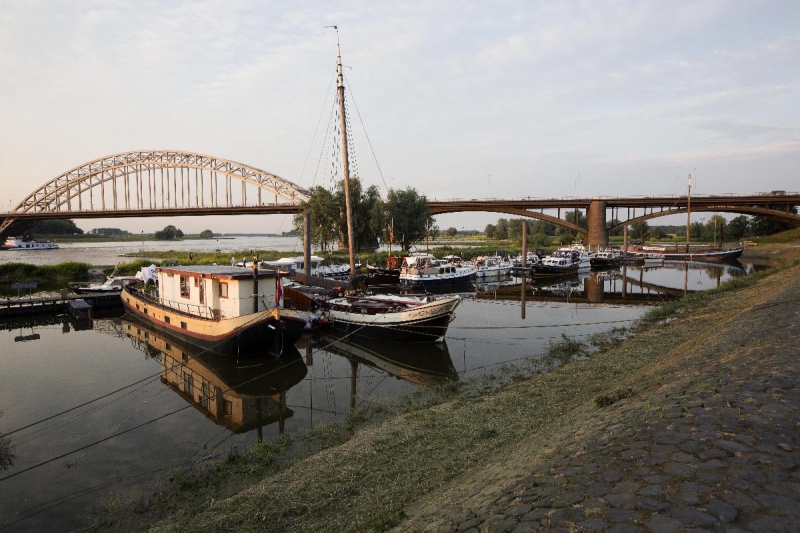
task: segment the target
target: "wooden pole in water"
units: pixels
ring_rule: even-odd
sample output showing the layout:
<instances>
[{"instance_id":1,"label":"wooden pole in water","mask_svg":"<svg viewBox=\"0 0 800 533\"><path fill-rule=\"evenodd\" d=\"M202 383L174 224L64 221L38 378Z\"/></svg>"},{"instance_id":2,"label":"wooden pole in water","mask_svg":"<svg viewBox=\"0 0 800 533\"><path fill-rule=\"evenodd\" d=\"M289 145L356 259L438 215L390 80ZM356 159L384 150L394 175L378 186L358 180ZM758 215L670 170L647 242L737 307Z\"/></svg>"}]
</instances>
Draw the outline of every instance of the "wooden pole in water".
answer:
<instances>
[{"instance_id":1,"label":"wooden pole in water","mask_svg":"<svg viewBox=\"0 0 800 533\"><path fill-rule=\"evenodd\" d=\"M628 241L628 226L627 221L623 226L623 257L627 257Z\"/></svg>"},{"instance_id":2,"label":"wooden pole in water","mask_svg":"<svg viewBox=\"0 0 800 533\"><path fill-rule=\"evenodd\" d=\"M527 222L524 218L522 221L522 239L521 262L522 271L521 281L521 295L520 299L521 303L521 319L526 319L526 286L527 274L526 270L527 262Z\"/></svg>"},{"instance_id":3,"label":"wooden pole in water","mask_svg":"<svg viewBox=\"0 0 800 533\"><path fill-rule=\"evenodd\" d=\"M259 309L258 298L258 261L258 256L253 254L253 283L254 287L253 300L253 313L257 313Z\"/></svg>"},{"instance_id":4,"label":"wooden pole in water","mask_svg":"<svg viewBox=\"0 0 800 533\"><path fill-rule=\"evenodd\" d=\"M308 278L311 274L311 216L309 212L304 215L304 272Z\"/></svg>"},{"instance_id":5,"label":"wooden pole in water","mask_svg":"<svg viewBox=\"0 0 800 533\"><path fill-rule=\"evenodd\" d=\"M687 217L686 240L686 253L689 254L690 236L691 210L691 174L689 174L688 179L688 184L687 207Z\"/></svg>"}]
</instances>

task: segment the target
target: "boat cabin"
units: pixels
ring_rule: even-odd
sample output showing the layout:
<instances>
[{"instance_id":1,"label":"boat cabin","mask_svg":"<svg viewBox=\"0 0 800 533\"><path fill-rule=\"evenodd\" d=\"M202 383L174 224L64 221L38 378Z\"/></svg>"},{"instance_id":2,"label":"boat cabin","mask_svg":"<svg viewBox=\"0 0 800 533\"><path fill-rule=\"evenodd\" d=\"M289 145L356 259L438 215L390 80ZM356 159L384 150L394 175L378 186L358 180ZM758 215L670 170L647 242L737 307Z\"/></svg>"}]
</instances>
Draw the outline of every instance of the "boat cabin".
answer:
<instances>
[{"instance_id":1,"label":"boat cabin","mask_svg":"<svg viewBox=\"0 0 800 533\"><path fill-rule=\"evenodd\" d=\"M262 264L274 269L286 271L291 273L298 272L303 272L305 268L304 257L302 256L296 256L294 257L286 257L270 261L262 261ZM323 257L313 255L310 257L311 269L311 274L315 275L324 260Z\"/></svg>"},{"instance_id":2,"label":"boat cabin","mask_svg":"<svg viewBox=\"0 0 800 533\"><path fill-rule=\"evenodd\" d=\"M190 266L157 267L157 278L160 298L163 304L195 314L204 314L204 310L216 318L232 318L255 312L253 301L255 293L258 301L257 312L277 307L276 300L277 283L280 283L280 274L274 270L261 269L254 271L257 278L257 291L253 270L236 267L212 265L194 265Z\"/></svg>"}]
</instances>

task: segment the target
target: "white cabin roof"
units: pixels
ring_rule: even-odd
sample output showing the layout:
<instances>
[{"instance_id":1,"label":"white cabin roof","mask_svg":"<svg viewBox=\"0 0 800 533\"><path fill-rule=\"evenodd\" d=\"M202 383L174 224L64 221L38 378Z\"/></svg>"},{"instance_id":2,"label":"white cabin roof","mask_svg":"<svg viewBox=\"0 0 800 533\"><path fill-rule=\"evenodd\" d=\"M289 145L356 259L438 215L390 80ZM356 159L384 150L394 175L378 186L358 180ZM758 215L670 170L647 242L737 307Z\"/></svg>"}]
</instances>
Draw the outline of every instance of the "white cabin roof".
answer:
<instances>
[{"instance_id":1,"label":"white cabin roof","mask_svg":"<svg viewBox=\"0 0 800 533\"><path fill-rule=\"evenodd\" d=\"M161 267L157 267L157 271L167 274L208 278L244 280L253 280L253 270L247 268L235 267L220 265L189 265L187 266ZM257 269L259 279L263 278L278 277L276 270L267 269Z\"/></svg>"}]
</instances>

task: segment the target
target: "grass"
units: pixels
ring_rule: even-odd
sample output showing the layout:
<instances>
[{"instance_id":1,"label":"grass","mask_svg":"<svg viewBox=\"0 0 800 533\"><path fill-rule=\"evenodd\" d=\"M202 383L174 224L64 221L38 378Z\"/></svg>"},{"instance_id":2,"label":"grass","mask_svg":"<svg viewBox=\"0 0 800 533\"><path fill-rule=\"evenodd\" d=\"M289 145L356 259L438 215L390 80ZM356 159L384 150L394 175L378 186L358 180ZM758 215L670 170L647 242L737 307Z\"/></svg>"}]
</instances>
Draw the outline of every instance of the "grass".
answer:
<instances>
[{"instance_id":1,"label":"grass","mask_svg":"<svg viewBox=\"0 0 800 533\"><path fill-rule=\"evenodd\" d=\"M382 531L398 525L405 528L416 517L448 507L468 494L484 495L492 486L492 476L513 476L514 469L551 450L560 450L565 441L580 447L580 435L619 403L639 402L643 409L659 411L662 401L652 392L687 370L688 355L712 342L725 343L729 329L743 339L749 339L747 307L758 304L785 288L785 275L766 272L747 280L735 280L714 291L667 304L669 308L641 321L636 331L616 330L591 338L585 344L565 336L551 344L544 358L531 362L528 375L511 380L499 374L476 385L459 381L433 393L411 395L396 406L362 406L343 424L317 426L305 434L276 447L244 451L168 487L161 499L133 506L143 512L135 516L119 508L107 527L122 530L139 530L160 520L154 531L286 531ZM519 371L511 367L504 373Z\"/></svg>"},{"instance_id":2,"label":"grass","mask_svg":"<svg viewBox=\"0 0 800 533\"><path fill-rule=\"evenodd\" d=\"M42 280L49 280L53 279L67 281L87 276L91 265L86 263L74 262L63 262L55 265L34 265L22 263L10 263L0 264L0 281L14 281L29 280L33 281Z\"/></svg>"}]
</instances>

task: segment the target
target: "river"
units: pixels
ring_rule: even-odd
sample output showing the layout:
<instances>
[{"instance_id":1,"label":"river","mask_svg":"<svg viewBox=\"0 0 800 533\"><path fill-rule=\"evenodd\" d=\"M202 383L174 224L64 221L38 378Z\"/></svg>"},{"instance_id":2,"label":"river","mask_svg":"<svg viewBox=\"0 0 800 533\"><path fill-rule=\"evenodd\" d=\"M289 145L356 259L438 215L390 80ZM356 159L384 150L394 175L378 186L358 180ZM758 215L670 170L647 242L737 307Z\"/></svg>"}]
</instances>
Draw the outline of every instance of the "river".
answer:
<instances>
[{"instance_id":1,"label":"river","mask_svg":"<svg viewBox=\"0 0 800 533\"><path fill-rule=\"evenodd\" d=\"M544 355L550 344L566 336L585 342L592 334L632 324L649 306L688 291L708 289L747 270L736 267L678 263L655 269L628 267L624 273L612 271L534 287L527 291L524 320L518 290L509 283L488 285L480 292L466 293L443 344L424 347L361 343L336 343L334 337L305 338L276 361L253 358L209 359L126 317L121 309L90 321L76 321L67 316L43 315L28 319L0 322L0 412L0 431L9 440L14 452L14 466L0 472L0 529L11 531L44 531L77 529L90 524L97 510L131 495L144 495L155 490L171 469L225 458L232 450L279 438L281 434L295 438L319 424L343 422L352 409L397 400L446 382L480 382L483 388L513 374L511 367L523 368ZM58 254L92 254L106 264L126 248L92 245L65 246ZM253 248L279 249L274 237L263 243L244 240L230 243L229 251ZM215 390L224 391L219 401L195 402Z\"/></svg>"}]
</instances>

